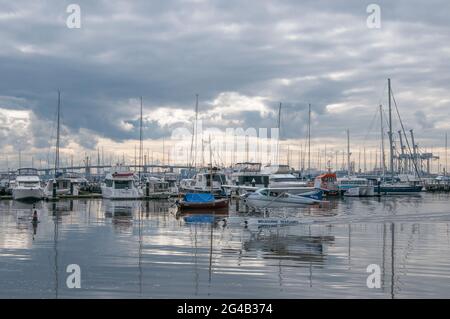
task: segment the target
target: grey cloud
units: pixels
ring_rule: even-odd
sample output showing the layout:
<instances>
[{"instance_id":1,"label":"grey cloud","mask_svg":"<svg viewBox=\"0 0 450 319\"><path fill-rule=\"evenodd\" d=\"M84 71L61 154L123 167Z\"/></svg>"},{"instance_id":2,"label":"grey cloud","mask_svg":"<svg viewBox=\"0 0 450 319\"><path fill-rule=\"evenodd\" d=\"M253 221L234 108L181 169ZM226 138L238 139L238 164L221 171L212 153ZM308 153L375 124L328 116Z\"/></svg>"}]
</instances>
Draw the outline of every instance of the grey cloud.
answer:
<instances>
[{"instance_id":1,"label":"grey cloud","mask_svg":"<svg viewBox=\"0 0 450 319\"><path fill-rule=\"evenodd\" d=\"M386 104L385 79L392 76L396 98L405 121L411 127L417 127L426 139L441 133L438 129L430 133L434 123L417 112L427 112L417 100L429 88L447 90L450 77L450 45L450 23L446 16L450 5L443 1L420 2L416 1L378 1L382 10L382 29L370 30L365 27L367 2L358 1L254 1L206 2L184 1L78 1L82 9L82 29L70 30L65 27L65 8L70 2L46 2L24 1L17 3L1 1L4 12L16 12L17 18L0 21L0 69L3 79L0 83L0 95L28 101L26 105L14 102L8 104L11 109L31 109L36 115L35 121L46 123L53 120L56 107L56 91L59 87L63 92L62 113L67 132L84 147L92 149L97 146L97 137L89 139L86 132L120 141L138 138L137 120L140 106L126 102L142 95L146 112L162 105L176 108L193 109L194 94L199 92L202 106L222 92L234 91L247 96L263 96L268 98L267 106L276 112L278 101L283 102L282 133L283 138L303 138L305 134L307 104L312 103L315 116L314 128L315 136L333 137L348 127L362 137L379 102ZM275 127L276 116L263 117L257 112L243 110L237 117L249 127ZM174 127L160 127L156 119L149 119L145 127L145 137L150 138L169 136ZM331 115L325 106L336 103L350 105L350 111ZM43 128L36 122L34 146L46 147ZM122 130L120 122L132 124L132 130ZM430 96L436 99L449 99L448 93ZM20 52L22 46L33 52ZM12 143L14 132L7 132Z\"/></svg>"}]
</instances>

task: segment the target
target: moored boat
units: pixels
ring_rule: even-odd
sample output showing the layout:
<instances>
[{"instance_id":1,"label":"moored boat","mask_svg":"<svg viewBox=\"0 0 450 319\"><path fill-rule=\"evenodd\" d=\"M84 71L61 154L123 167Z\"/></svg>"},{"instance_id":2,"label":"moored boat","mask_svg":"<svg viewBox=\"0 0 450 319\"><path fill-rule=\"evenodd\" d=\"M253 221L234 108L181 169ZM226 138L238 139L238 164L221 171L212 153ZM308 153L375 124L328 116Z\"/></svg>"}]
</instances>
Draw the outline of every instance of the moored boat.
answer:
<instances>
[{"instance_id":1,"label":"moored boat","mask_svg":"<svg viewBox=\"0 0 450 319\"><path fill-rule=\"evenodd\" d=\"M36 169L32 168L22 168L18 170L18 174L16 178L15 183L12 189L12 195L15 200L39 200L43 198L43 188L42 190L40 179Z\"/></svg>"},{"instance_id":2,"label":"moored boat","mask_svg":"<svg viewBox=\"0 0 450 319\"><path fill-rule=\"evenodd\" d=\"M188 193L184 195L183 199L176 202L177 205L180 210L211 210L224 209L228 210L229 200L225 198L221 199L216 199L213 194L209 193Z\"/></svg>"},{"instance_id":3,"label":"moored boat","mask_svg":"<svg viewBox=\"0 0 450 319\"><path fill-rule=\"evenodd\" d=\"M316 190L298 195L292 194L285 191L281 191L273 189L267 188L262 188L254 192L245 195L245 201L247 205L252 207L259 208L281 207L285 207L303 205L308 205L320 203L322 200L323 191L319 190Z\"/></svg>"},{"instance_id":4,"label":"moored boat","mask_svg":"<svg viewBox=\"0 0 450 319\"><path fill-rule=\"evenodd\" d=\"M101 188L103 198L115 199L137 199L142 198L143 194L142 189L136 185L136 180L134 172L130 171L129 167L122 165L117 165L106 175L104 183L102 183Z\"/></svg>"}]
</instances>

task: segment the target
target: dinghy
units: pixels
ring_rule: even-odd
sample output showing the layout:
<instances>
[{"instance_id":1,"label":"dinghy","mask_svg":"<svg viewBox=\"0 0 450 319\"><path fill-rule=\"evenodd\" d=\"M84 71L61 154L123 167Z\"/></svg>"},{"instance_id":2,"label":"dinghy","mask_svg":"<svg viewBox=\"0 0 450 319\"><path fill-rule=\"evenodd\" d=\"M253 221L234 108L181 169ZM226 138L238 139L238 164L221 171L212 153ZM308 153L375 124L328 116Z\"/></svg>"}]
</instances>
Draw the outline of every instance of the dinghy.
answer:
<instances>
[{"instance_id":1,"label":"dinghy","mask_svg":"<svg viewBox=\"0 0 450 319\"><path fill-rule=\"evenodd\" d=\"M188 193L184 195L182 200L175 202L180 210L204 210L202 209L210 210L214 210L221 209L228 210L229 199L216 199L212 193Z\"/></svg>"}]
</instances>

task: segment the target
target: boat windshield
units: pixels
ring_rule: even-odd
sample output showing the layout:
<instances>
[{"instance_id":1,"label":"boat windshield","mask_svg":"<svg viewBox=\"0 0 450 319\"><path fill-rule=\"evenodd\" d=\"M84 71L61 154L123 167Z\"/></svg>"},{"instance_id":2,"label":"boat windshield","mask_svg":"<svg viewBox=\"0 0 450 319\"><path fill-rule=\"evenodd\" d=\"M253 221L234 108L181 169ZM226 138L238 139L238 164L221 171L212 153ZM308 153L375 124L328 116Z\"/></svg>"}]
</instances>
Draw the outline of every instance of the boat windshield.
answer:
<instances>
[{"instance_id":1,"label":"boat windshield","mask_svg":"<svg viewBox=\"0 0 450 319\"><path fill-rule=\"evenodd\" d=\"M274 182L293 182L300 181L294 176L290 177L274 178L270 179Z\"/></svg>"},{"instance_id":2,"label":"boat windshield","mask_svg":"<svg viewBox=\"0 0 450 319\"><path fill-rule=\"evenodd\" d=\"M217 182L224 183L226 182L226 178L225 175L221 174L213 174L212 176L212 180ZM205 174L204 176L206 180L206 181L210 181L211 178L210 174Z\"/></svg>"},{"instance_id":3,"label":"boat windshield","mask_svg":"<svg viewBox=\"0 0 450 319\"><path fill-rule=\"evenodd\" d=\"M28 187L32 186L36 186L40 184L38 181L22 181L18 182L19 187L20 186L24 186Z\"/></svg>"},{"instance_id":4,"label":"boat windshield","mask_svg":"<svg viewBox=\"0 0 450 319\"><path fill-rule=\"evenodd\" d=\"M38 175L37 169L31 168L20 168L22 169L18 169L18 175L25 176L33 176Z\"/></svg>"},{"instance_id":5,"label":"boat windshield","mask_svg":"<svg viewBox=\"0 0 450 319\"><path fill-rule=\"evenodd\" d=\"M131 181L117 181L117 179L114 183L114 188L117 189L127 189L131 188Z\"/></svg>"}]
</instances>

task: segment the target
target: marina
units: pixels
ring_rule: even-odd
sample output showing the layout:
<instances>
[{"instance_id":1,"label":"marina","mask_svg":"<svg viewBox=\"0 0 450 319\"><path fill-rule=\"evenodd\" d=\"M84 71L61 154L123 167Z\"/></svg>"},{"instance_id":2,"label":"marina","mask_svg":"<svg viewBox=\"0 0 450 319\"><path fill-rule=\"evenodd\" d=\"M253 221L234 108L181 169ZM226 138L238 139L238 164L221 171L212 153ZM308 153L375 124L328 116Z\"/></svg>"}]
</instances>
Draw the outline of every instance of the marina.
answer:
<instances>
[{"instance_id":1,"label":"marina","mask_svg":"<svg viewBox=\"0 0 450 319\"><path fill-rule=\"evenodd\" d=\"M32 204L8 200L0 202L0 257L1 298L246 298L251 297L274 298L422 298L449 298L450 214L448 208L449 194L425 193L420 197L402 196L360 199L354 198L333 198L327 206L311 206L270 212L267 217L256 213L239 213L230 208L229 214L178 214L168 201L116 201L103 199L83 199L36 203L40 224L31 224ZM82 289L68 289L66 285L66 267L70 264L79 264L82 270ZM370 264L379 264L382 271L381 289L369 289L366 285L366 267Z\"/></svg>"}]
</instances>

